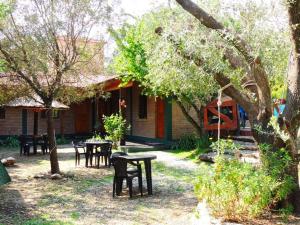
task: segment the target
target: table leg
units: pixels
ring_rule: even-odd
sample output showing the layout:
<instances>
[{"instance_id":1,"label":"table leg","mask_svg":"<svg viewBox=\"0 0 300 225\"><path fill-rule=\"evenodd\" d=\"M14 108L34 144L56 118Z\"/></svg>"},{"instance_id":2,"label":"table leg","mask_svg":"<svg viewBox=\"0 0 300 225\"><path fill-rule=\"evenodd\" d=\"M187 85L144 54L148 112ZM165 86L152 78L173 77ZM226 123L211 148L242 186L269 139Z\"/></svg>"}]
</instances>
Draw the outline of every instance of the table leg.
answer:
<instances>
[{"instance_id":1,"label":"table leg","mask_svg":"<svg viewBox=\"0 0 300 225\"><path fill-rule=\"evenodd\" d=\"M93 155L94 147L93 145L90 149L90 164L91 168L93 164L92 160L93 162Z\"/></svg>"},{"instance_id":2,"label":"table leg","mask_svg":"<svg viewBox=\"0 0 300 225\"><path fill-rule=\"evenodd\" d=\"M88 163L90 152L90 147L91 149L90 145L88 145L87 144L86 149L85 160L86 158L85 166L88 167Z\"/></svg>"},{"instance_id":3,"label":"table leg","mask_svg":"<svg viewBox=\"0 0 300 225\"><path fill-rule=\"evenodd\" d=\"M34 154L37 154L37 144L35 142L33 145L33 150Z\"/></svg>"},{"instance_id":4,"label":"table leg","mask_svg":"<svg viewBox=\"0 0 300 225\"><path fill-rule=\"evenodd\" d=\"M147 183L147 187L148 195L152 195L152 179L151 164L151 160L148 159L144 160L145 168L145 170Z\"/></svg>"}]
</instances>

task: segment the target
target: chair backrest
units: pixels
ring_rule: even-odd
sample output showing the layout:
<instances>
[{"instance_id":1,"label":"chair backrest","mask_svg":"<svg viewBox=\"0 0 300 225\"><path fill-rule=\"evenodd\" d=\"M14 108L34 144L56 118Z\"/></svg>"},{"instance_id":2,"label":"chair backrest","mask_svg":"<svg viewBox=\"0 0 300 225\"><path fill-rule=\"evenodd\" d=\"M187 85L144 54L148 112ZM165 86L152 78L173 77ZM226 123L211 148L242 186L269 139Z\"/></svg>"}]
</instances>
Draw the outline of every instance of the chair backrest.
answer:
<instances>
[{"instance_id":1,"label":"chair backrest","mask_svg":"<svg viewBox=\"0 0 300 225\"><path fill-rule=\"evenodd\" d=\"M110 143L104 143L100 145L101 152L104 153L109 153L110 152L112 148L112 144Z\"/></svg>"},{"instance_id":2,"label":"chair backrest","mask_svg":"<svg viewBox=\"0 0 300 225\"><path fill-rule=\"evenodd\" d=\"M127 160L123 158L117 157L115 157L113 161L114 161L113 164L115 171L115 176L118 177L127 177Z\"/></svg>"},{"instance_id":3,"label":"chair backrest","mask_svg":"<svg viewBox=\"0 0 300 225\"><path fill-rule=\"evenodd\" d=\"M48 135L47 134L43 134L42 137L42 138L44 142L44 143L48 145Z\"/></svg>"},{"instance_id":4,"label":"chair backrest","mask_svg":"<svg viewBox=\"0 0 300 225\"><path fill-rule=\"evenodd\" d=\"M19 139L20 145L24 146L22 145L24 145L28 142L33 141L33 136L29 135L20 135L18 139Z\"/></svg>"},{"instance_id":5,"label":"chair backrest","mask_svg":"<svg viewBox=\"0 0 300 225\"><path fill-rule=\"evenodd\" d=\"M71 141L72 145L77 153L78 151L79 153L79 149L77 148L82 148L84 151L85 153L85 148L84 144L80 142L76 142L72 141L72 143Z\"/></svg>"}]
</instances>

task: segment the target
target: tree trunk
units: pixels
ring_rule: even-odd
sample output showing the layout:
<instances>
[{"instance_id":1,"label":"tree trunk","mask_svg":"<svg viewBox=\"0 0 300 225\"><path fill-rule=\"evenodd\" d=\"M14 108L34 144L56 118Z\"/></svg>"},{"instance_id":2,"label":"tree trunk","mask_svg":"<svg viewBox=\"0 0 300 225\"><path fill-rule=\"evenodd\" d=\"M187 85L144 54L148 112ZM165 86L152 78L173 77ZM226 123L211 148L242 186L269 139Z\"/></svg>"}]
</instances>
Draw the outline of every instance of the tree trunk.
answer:
<instances>
[{"instance_id":1,"label":"tree trunk","mask_svg":"<svg viewBox=\"0 0 300 225\"><path fill-rule=\"evenodd\" d=\"M184 106L181 102L177 100L176 102L177 104L180 108L183 114L187 120L187 121L191 123L191 125L195 128L196 132L199 137L203 136L204 132L203 134L203 128L199 125L202 123L197 123L193 118L191 115L190 116L187 110L186 110ZM199 118L201 122L202 119L203 118Z\"/></svg>"},{"instance_id":2,"label":"tree trunk","mask_svg":"<svg viewBox=\"0 0 300 225\"><path fill-rule=\"evenodd\" d=\"M59 173L60 173L59 165L58 160L57 153L57 149L55 137L54 127L53 114L53 110L51 106L50 107L46 107L48 108L47 115L47 132L49 144L50 158L51 172L52 174ZM47 105L49 105L48 103ZM50 105L52 105L51 103Z\"/></svg>"}]
</instances>

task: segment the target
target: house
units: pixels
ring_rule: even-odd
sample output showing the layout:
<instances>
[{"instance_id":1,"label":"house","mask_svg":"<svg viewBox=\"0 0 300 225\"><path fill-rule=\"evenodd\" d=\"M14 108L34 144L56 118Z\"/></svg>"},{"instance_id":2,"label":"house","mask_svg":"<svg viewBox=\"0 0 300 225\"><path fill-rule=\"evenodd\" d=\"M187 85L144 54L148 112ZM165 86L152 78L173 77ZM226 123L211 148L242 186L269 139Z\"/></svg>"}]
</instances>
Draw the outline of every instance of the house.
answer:
<instances>
[{"instance_id":1,"label":"house","mask_svg":"<svg viewBox=\"0 0 300 225\"><path fill-rule=\"evenodd\" d=\"M127 133L127 139L138 141L151 141L164 142L179 138L184 134L195 132L192 125L186 120L180 109L172 99L163 99L142 95L142 89L136 82L131 82L124 86L120 87L120 80L115 76L111 76L99 75L93 83L97 82L97 85L102 85L104 90L110 94L108 98L95 97L76 104L70 104L69 109L55 110L54 117L54 124L56 135L63 134L69 136L91 134L95 130L103 131L102 115L108 115L119 112L119 101L124 99L126 107L123 109L126 120L130 126L130 130ZM36 129L39 134L46 132L46 117L43 109L36 106L32 107L22 105L8 104L0 109L0 137L5 137L13 135L28 134L34 134L34 129ZM34 128L34 122L37 121L38 127Z\"/></svg>"}]
</instances>

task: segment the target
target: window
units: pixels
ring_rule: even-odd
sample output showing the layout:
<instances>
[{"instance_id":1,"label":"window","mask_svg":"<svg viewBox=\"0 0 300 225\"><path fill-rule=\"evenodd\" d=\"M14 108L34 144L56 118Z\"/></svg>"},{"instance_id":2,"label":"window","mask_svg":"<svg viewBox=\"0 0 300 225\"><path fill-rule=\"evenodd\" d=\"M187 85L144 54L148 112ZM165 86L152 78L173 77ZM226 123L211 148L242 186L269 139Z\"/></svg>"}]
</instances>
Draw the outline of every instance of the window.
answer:
<instances>
[{"instance_id":1,"label":"window","mask_svg":"<svg viewBox=\"0 0 300 225\"><path fill-rule=\"evenodd\" d=\"M53 110L53 117L52 115L53 119L59 119L59 111L57 110ZM46 113L48 111L45 110L43 111L41 111L41 117L42 119L46 119L47 118Z\"/></svg>"},{"instance_id":2,"label":"window","mask_svg":"<svg viewBox=\"0 0 300 225\"><path fill-rule=\"evenodd\" d=\"M4 107L0 107L0 119L5 119L5 108Z\"/></svg>"},{"instance_id":3,"label":"window","mask_svg":"<svg viewBox=\"0 0 300 225\"><path fill-rule=\"evenodd\" d=\"M147 119L147 96L143 95L140 95L139 98L139 118L142 119Z\"/></svg>"}]
</instances>

